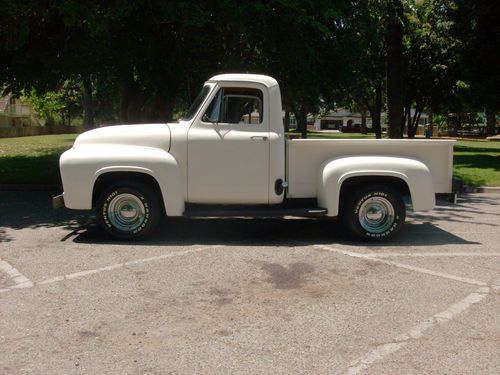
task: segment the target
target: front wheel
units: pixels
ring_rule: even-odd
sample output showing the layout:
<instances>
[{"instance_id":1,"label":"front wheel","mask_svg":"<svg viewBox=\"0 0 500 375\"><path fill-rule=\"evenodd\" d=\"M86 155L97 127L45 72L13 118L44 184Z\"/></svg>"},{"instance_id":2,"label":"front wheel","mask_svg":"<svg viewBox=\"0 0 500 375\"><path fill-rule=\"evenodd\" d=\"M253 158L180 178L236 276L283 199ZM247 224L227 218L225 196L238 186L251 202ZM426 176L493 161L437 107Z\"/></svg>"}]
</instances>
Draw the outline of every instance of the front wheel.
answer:
<instances>
[{"instance_id":1,"label":"front wheel","mask_svg":"<svg viewBox=\"0 0 500 375\"><path fill-rule=\"evenodd\" d=\"M124 182L114 185L103 191L97 203L97 215L98 223L105 233L119 239L136 239L141 238L151 233L157 226L159 219L160 208L158 199L153 191L146 185L130 181L131 182Z\"/></svg>"},{"instance_id":2,"label":"front wheel","mask_svg":"<svg viewBox=\"0 0 500 375\"><path fill-rule=\"evenodd\" d=\"M349 232L356 237L363 240L374 241L379 241L387 239L394 236L401 228L405 220L405 206L400 194L390 188L382 186L369 186L358 191L351 195L343 206L341 214L344 225Z\"/></svg>"}]
</instances>

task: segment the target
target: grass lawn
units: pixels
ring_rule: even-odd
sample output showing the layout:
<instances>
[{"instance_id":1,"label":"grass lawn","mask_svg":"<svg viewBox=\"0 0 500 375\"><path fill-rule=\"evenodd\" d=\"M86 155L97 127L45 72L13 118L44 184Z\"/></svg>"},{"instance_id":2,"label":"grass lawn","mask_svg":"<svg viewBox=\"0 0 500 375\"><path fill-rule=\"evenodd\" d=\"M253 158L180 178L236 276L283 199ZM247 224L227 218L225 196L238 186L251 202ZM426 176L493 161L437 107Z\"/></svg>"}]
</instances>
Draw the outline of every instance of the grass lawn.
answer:
<instances>
[{"instance_id":1,"label":"grass lawn","mask_svg":"<svg viewBox=\"0 0 500 375\"><path fill-rule=\"evenodd\" d=\"M60 183L58 160L61 153L70 147L76 137L74 133L64 135L55 135L0 139L0 184L56 184ZM500 186L500 142L476 141L460 141L455 144L454 161L454 176L467 184L477 186ZM374 138L373 134L368 135L318 132L309 132L309 137L319 139Z\"/></svg>"},{"instance_id":2,"label":"grass lawn","mask_svg":"<svg viewBox=\"0 0 500 375\"><path fill-rule=\"evenodd\" d=\"M0 184L60 184L60 178L58 164L59 156L67 149L71 147L77 135L75 134L65 134L61 135L55 135L37 136L13 138L0 138Z\"/></svg>"},{"instance_id":3,"label":"grass lawn","mask_svg":"<svg viewBox=\"0 0 500 375\"><path fill-rule=\"evenodd\" d=\"M500 186L500 142L496 141L485 141L481 140L475 141L464 141L460 140L455 144L454 151L454 177L463 181L468 185L479 186Z\"/></svg>"}]
</instances>

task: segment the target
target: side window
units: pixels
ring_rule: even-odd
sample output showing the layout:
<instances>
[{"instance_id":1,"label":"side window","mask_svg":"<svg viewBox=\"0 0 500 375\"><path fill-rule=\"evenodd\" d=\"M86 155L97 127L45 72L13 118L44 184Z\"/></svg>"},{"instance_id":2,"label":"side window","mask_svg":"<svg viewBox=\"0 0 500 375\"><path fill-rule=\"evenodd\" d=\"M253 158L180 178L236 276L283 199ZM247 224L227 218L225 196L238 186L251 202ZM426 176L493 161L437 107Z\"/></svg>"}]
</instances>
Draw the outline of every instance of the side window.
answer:
<instances>
[{"instance_id":1,"label":"side window","mask_svg":"<svg viewBox=\"0 0 500 375\"><path fill-rule=\"evenodd\" d=\"M203 116L202 121L216 123L216 122L234 124L258 124L262 123L263 117L263 94L261 90L248 88L224 88L219 90Z\"/></svg>"}]
</instances>

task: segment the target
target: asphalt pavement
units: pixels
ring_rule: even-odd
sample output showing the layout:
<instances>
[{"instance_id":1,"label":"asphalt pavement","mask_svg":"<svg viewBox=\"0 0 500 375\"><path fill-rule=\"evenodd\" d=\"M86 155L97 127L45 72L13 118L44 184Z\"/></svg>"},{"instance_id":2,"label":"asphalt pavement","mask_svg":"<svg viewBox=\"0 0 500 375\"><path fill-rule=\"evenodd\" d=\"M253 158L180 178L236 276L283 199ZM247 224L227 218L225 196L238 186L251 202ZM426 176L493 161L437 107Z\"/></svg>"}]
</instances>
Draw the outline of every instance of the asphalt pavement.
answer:
<instances>
[{"instance_id":1,"label":"asphalt pavement","mask_svg":"<svg viewBox=\"0 0 500 375\"><path fill-rule=\"evenodd\" d=\"M337 222L319 219L165 219L156 234L146 241L127 243L111 241L99 234L89 213L51 210L51 192L0 192L0 374L500 374L500 194L472 194L461 196L456 205L441 201L433 212L409 213L403 232L390 242L379 244L356 243L346 238Z\"/></svg>"}]
</instances>

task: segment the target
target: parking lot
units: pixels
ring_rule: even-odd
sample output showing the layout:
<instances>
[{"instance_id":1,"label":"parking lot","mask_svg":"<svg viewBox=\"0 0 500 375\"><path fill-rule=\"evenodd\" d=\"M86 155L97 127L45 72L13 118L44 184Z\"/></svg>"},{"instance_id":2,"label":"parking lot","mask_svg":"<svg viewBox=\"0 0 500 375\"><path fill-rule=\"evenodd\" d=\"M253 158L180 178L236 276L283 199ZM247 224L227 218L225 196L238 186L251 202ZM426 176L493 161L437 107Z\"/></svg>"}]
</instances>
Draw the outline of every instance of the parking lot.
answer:
<instances>
[{"instance_id":1,"label":"parking lot","mask_svg":"<svg viewBox=\"0 0 500 375\"><path fill-rule=\"evenodd\" d=\"M252 374L500 374L500 194L472 194L461 197L456 205L440 201L435 211L409 215L403 234L388 243L369 245L347 240L336 223L324 220L230 219L164 220L160 231L146 242L116 243L101 237L87 214L50 210L50 192L0 192L0 374Z\"/></svg>"}]
</instances>

